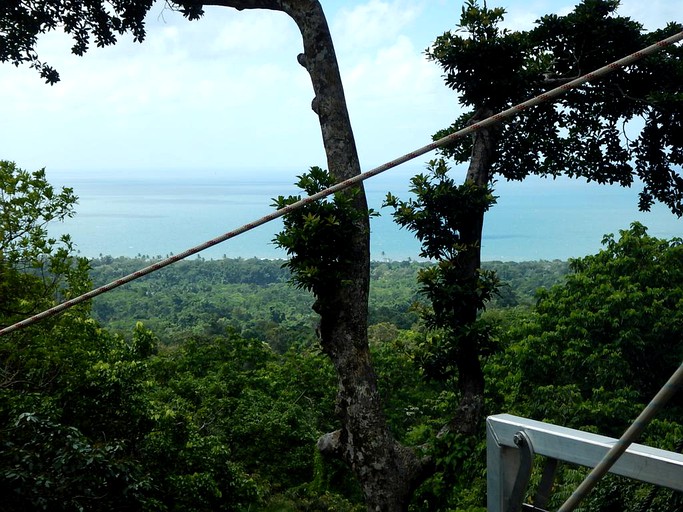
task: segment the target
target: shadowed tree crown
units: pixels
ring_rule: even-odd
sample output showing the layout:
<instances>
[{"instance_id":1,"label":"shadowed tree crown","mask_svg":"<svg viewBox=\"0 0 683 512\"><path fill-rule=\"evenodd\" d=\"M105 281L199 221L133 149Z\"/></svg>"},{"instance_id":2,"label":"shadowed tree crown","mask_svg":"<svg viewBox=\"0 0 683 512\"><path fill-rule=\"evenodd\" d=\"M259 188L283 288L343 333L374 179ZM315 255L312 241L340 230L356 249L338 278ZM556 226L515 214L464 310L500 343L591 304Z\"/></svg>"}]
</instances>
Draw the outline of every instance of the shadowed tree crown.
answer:
<instances>
[{"instance_id":1,"label":"shadowed tree crown","mask_svg":"<svg viewBox=\"0 0 683 512\"><path fill-rule=\"evenodd\" d=\"M489 180L498 175L510 180L522 180L529 175L582 177L599 183L629 186L640 180L643 184L639 207L647 211L656 199L667 205L677 216L683 214L683 61L683 47L672 46L655 55L567 93L554 102L540 105L495 130ZM673 23L662 29L646 33L640 23L616 14L618 0L585 0L566 16L548 15L538 20L534 29L527 31L510 31L499 27L505 12L502 8L491 8L469 0L462 9L458 30L441 35L427 51L428 58L437 62L444 71L446 84L458 94L458 101L467 111L451 127L436 134L438 138L463 127L472 120L517 104L648 46L681 30L682 25ZM458 162L470 161L472 140L463 139L442 152Z\"/></svg>"},{"instance_id":2,"label":"shadowed tree crown","mask_svg":"<svg viewBox=\"0 0 683 512\"><path fill-rule=\"evenodd\" d=\"M93 43L99 47L115 44L119 35L130 33L136 42L141 42L145 37L144 17L154 4L154 0L118 0L114 2L58 0L36 0L29 2L18 0L6 0L0 3L0 62L10 62L16 65L25 63L38 70L47 83L54 84L60 80L58 71L47 63L40 60L36 50L39 35L55 30L62 30L73 38L72 53L82 56ZM185 2L165 2L169 8L179 10L189 19L196 19L202 14L201 3L187 1Z\"/></svg>"}]
</instances>

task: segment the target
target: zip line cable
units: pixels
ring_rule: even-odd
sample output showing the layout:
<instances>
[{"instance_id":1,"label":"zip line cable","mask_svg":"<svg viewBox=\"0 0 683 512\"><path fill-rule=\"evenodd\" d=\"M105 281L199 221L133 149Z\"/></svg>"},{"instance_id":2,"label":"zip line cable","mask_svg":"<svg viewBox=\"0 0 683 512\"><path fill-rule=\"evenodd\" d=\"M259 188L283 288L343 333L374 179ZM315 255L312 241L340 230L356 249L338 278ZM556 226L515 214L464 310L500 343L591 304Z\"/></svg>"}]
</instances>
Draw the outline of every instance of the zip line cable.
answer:
<instances>
[{"instance_id":1,"label":"zip line cable","mask_svg":"<svg viewBox=\"0 0 683 512\"><path fill-rule=\"evenodd\" d=\"M571 512L609 470L616 461L639 436L653 418L683 385L683 362L637 418L611 448L558 510L558 512Z\"/></svg>"},{"instance_id":2,"label":"zip line cable","mask_svg":"<svg viewBox=\"0 0 683 512\"><path fill-rule=\"evenodd\" d=\"M31 325L62 312L72 307L195 254L285 215L308 204L350 187L379 174L474 132L503 121L516 115L528 108L548 101L586 82L601 77L659 51L683 39L682 31L634 53L575 79L549 91L487 118L373 169L355 176L273 212L263 217L213 239L162 260L105 285L55 306L49 309L0 330L1 336Z\"/></svg>"}]
</instances>

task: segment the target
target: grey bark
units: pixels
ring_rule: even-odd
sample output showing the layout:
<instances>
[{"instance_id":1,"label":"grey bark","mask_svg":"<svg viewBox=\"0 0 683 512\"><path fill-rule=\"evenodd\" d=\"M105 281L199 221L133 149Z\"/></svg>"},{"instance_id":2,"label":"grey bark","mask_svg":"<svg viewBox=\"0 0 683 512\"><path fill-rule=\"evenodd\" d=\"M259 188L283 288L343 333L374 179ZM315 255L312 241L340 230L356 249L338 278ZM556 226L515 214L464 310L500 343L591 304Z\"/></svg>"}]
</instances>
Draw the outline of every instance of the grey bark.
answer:
<instances>
[{"instance_id":1,"label":"grey bark","mask_svg":"<svg viewBox=\"0 0 683 512\"><path fill-rule=\"evenodd\" d=\"M484 393L485 383L479 355L481 348L472 343L467 343L460 348L456 359L460 397L459 406L448 426L448 430L467 435L477 434L483 413ZM466 180L480 187L488 186L491 176L490 171L495 146L496 126L477 131L472 135L473 145ZM484 216L484 211L471 217L470 221L460 234L463 244L468 248L462 259L469 275L474 277L481 267L481 244ZM470 121L472 123L481 121L494 113L488 109L480 109ZM467 313L466 323L473 324L476 320L478 311L476 305L473 305Z\"/></svg>"},{"instance_id":2,"label":"grey bark","mask_svg":"<svg viewBox=\"0 0 683 512\"><path fill-rule=\"evenodd\" d=\"M369 511L406 511L414 489L426 475L427 461L418 456L413 449L403 446L394 439L387 425L370 356L367 334L370 253L369 248L369 217L363 214L355 227L354 236L349 241L354 255L343 268L339 288L316 298L314 308L320 316L321 346L334 364L338 378L337 413L341 421L341 429L321 437L317 446L323 454L336 456L348 464L360 482ZM320 2L313 0L226 0L203 3L244 9L259 8L283 11L295 21L302 35L304 51L297 59L310 75L315 95L311 106L319 118L329 170L338 181L360 174L360 166L331 35ZM355 197L357 210L367 212L367 203L361 184Z\"/></svg>"}]
</instances>

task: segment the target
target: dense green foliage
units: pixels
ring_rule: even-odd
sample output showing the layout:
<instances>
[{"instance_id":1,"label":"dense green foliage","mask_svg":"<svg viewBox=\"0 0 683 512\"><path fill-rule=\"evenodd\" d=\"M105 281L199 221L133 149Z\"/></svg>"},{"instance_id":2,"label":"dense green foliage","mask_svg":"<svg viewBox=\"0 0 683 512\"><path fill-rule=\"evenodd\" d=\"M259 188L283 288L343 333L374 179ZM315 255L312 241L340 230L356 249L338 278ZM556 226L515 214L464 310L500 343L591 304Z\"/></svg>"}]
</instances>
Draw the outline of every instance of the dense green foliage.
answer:
<instances>
[{"instance_id":1,"label":"dense green foliage","mask_svg":"<svg viewBox=\"0 0 683 512\"><path fill-rule=\"evenodd\" d=\"M329 364L312 348L278 354L261 341L245 338L224 327L219 336L188 337L181 346L160 349L157 337L139 322L129 325L130 336L113 335L91 319L88 307L79 307L56 318L0 338L0 487L3 511L46 510L182 510L186 511L246 510L280 496L280 503L298 502L319 510L351 509L342 498L328 489L349 489L345 474L334 468L329 469L313 456L315 438L330 425L334 385ZM18 314L9 308L14 300L45 307L77 291L89 280L86 265L47 237L44 221L61 218L71 211L75 199L68 190L56 194L44 181L42 170L32 175L7 164L2 206L8 213L17 205L27 207L9 220L23 219L17 229L3 228L3 284L9 293L2 300L0 323L9 324ZM31 233L27 243L12 251L17 233ZM45 279L50 286L27 286ZM30 182L27 187L16 187L22 180Z\"/></svg>"},{"instance_id":2,"label":"dense green foliage","mask_svg":"<svg viewBox=\"0 0 683 512\"><path fill-rule=\"evenodd\" d=\"M316 317L311 310L312 299L308 293L289 285L290 274L281 261L250 259L195 260L181 262L96 298L93 302L93 316L102 324L122 334L128 333L138 320L156 333L164 344L176 344L191 335L211 335L221 333L230 326L245 337L261 339L280 353L292 345L307 344L315 340ZM381 324L409 330L418 322L419 316L414 305L421 300L416 279L418 272L428 267L426 262L372 262L369 319L375 333ZM501 279L500 292L489 305L489 311L505 307L529 307L535 303L535 289L556 284L568 271L568 263L559 261L537 261L533 262L485 262L485 268L495 270ZM91 261L91 275L95 285L105 284L139 269L156 260L147 257L133 258L103 256Z\"/></svg>"},{"instance_id":3,"label":"dense green foliage","mask_svg":"<svg viewBox=\"0 0 683 512\"><path fill-rule=\"evenodd\" d=\"M540 292L538 304L533 312L500 334L506 351L489 359L486 369L491 407L522 416L579 429L619 437L680 364L683 358L683 243L680 239L662 240L649 236L642 225L634 223L630 229L621 231L619 240L610 234L603 239L604 249L597 254L572 261L570 274L564 283ZM681 497L669 492L661 492L653 503L643 508L651 488L609 478L584 506L583 510L660 511L681 511ZM641 442L670 450L679 449L683 440L683 398L679 393L646 431ZM577 484L576 478L585 473L569 470L561 475L552 509L557 508Z\"/></svg>"},{"instance_id":4,"label":"dense green foliage","mask_svg":"<svg viewBox=\"0 0 683 512\"><path fill-rule=\"evenodd\" d=\"M8 510L44 509L65 510L84 508L99 510L99 496L107 489L115 490L110 505L123 507L144 483L144 476L127 463L128 446L138 437L137 432L143 422L134 393L120 393L120 383L126 382L132 391L140 386L136 356L125 343L105 333L90 319L87 307L78 307L60 317L0 338L0 486L3 496L3 506ZM72 214L75 198L69 188L57 192L45 181L44 170L28 173L7 162L2 162L2 226L0 247L3 291L0 302L0 325L7 325L18 318L52 305L56 301L82 291L88 286L87 261L72 257L69 237L56 240L49 238L45 225L52 220L60 220ZM80 418L80 426L73 425L72 418Z\"/></svg>"},{"instance_id":5,"label":"dense green foliage","mask_svg":"<svg viewBox=\"0 0 683 512\"><path fill-rule=\"evenodd\" d=\"M128 332L135 321L140 321L150 328L167 344L177 343L194 334L210 335L223 333L227 327L232 327L246 337L257 337L282 353L291 344L312 339L315 319L310 309L311 299L304 291L294 289L287 284L289 273L281 267L282 261L240 260L227 260L207 261L198 259L191 261L184 261L97 298L93 306L95 318L121 332ZM92 261L91 275L96 284L104 284L149 264L152 260L144 258L119 258L104 257Z\"/></svg>"},{"instance_id":6,"label":"dense green foliage","mask_svg":"<svg viewBox=\"0 0 683 512\"><path fill-rule=\"evenodd\" d=\"M681 138L683 118L683 47L674 45L651 57L566 93L554 101L535 106L508 123L497 126L492 132L488 182L499 176L509 180L522 180L530 175L582 177L600 183L628 186L638 182L643 184L639 207L647 210L655 200L664 203L677 215L683 214L683 178L680 173L683 157ZM500 27L506 11L499 7L490 8L476 0L468 0L463 7L458 29L439 36L426 53L444 69L446 85L457 93L457 101L468 111L450 127L434 135L439 138L486 116L524 101L648 46L681 30L681 23L671 23L661 30L645 31L640 23L617 14L618 0L583 0L569 14L542 16L531 31L510 31ZM443 153L458 162L468 162L471 158L472 140L464 137Z\"/></svg>"},{"instance_id":7,"label":"dense green foliage","mask_svg":"<svg viewBox=\"0 0 683 512\"><path fill-rule=\"evenodd\" d=\"M314 326L305 292L288 286L289 272L280 262L253 260L197 260L180 263L98 298L94 305L99 322L85 306L0 339L0 487L3 510L288 511L361 511L359 491L347 468L318 456L314 444L321 434L334 428L335 374L310 333ZM507 290L483 313L500 350L483 360L488 384L486 413L507 412L616 436L638 412L682 357L683 263L681 240L664 241L648 236L645 228L635 223L618 238L607 235L603 252L570 262L571 274L562 282L568 266L563 262L489 263ZM459 398L450 383L426 381L420 355L436 334L421 322L412 305L420 297L417 277L429 264L414 262L374 262L372 269L371 349L389 422L398 439L412 446L427 442L447 422ZM476 437L442 434L431 450L438 471L416 491L412 509L483 511L485 495L484 435ZM12 294L45 307L80 289L90 278L82 262L45 237L43 220L55 203L68 214L75 198L52 191L37 172L27 190L40 206L25 217L25 226L41 226L34 238L40 258L55 286L15 288ZM680 511L680 496L616 479L608 479L591 497L584 511ZM683 437L680 396L646 431L645 442L671 450ZM25 263L34 246L28 243L24 252L3 251L4 286L44 278ZM92 262L91 276L100 283L145 265L148 260L104 257ZM559 504L585 472L567 467L559 474L554 501ZM158 325L165 342L139 320ZM7 325L15 313L3 313L2 322ZM50 266L51 257L59 257L60 266ZM8 205L17 196L4 192Z\"/></svg>"},{"instance_id":8,"label":"dense green foliage","mask_svg":"<svg viewBox=\"0 0 683 512\"><path fill-rule=\"evenodd\" d=\"M571 417L565 417L566 405L563 400L548 401L544 408L530 411L534 417L541 417L570 426L593 426L597 430L612 435L617 434L635 411L628 407L638 408L652 397L683 360L682 332L683 328L683 289L672 285L683 281L683 244L681 240L664 241L649 237L641 224L634 224L630 229L622 231L619 240L610 235L604 239L605 249L596 255L573 261L571 274L563 286L541 292L533 318L510 336L524 341L524 350L517 353L522 376L520 394L528 396L548 386L561 396L570 399L594 400L598 395L602 406L579 415L574 407ZM619 409L622 415L620 423L614 415ZM601 383L605 388L600 390L596 383ZM604 407L611 402L615 403L614 407Z\"/></svg>"}]
</instances>

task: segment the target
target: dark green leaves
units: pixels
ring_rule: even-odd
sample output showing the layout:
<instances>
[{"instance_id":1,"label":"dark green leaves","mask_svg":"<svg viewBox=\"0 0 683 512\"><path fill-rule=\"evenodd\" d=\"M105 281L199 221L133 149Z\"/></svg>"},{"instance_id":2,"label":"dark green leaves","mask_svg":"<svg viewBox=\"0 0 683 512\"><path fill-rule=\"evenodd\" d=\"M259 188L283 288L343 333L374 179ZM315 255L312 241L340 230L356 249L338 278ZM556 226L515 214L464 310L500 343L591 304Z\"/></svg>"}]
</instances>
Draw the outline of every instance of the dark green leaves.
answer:
<instances>
[{"instance_id":1,"label":"dark green leaves","mask_svg":"<svg viewBox=\"0 0 683 512\"><path fill-rule=\"evenodd\" d=\"M341 286L341 266L348 264L354 258L348 240L359 227L359 223L366 214L374 215L372 211L359 211L354 202L357 188L335 193L331 199L327 198L305 206L284 216L284 230L275 236L274 241L277 246L285 249L291 259L284 265L292 271L292 281L299 287L311 291L319 297L327 289ZM334 177L319 167L312 167L309 172L300 176L296 185L310 195L314 194L332 186L335 182ZM280 197L274 199L274 206L281 208L300 200L301 196Z\"/></svg>"},{"instance_id":2,"label":"dark green leaves","mask_svg":"<svg viewBox=\"0 0 683 512\"><path fill-rule=\"evenodd\" d=\"M648 209L655 200L664 203L677 215L683 214L683 118L683 47L674 45L636 63L568 92L553 102L533 107L510 122L497 128L489 176L501 175L508 179L521 180L529 175L581 177L598 183L630 186L637 181L644 183L638 207ZM439 37L427 52L429 58L438 62L445 72L445 83L458 94L458 101L468 112L450 128L438 133L438 137L482 118L482 112L495 112L529 99L606 65L678 32L683 28L680 23L671 23L661 30L646 33L640 23L617 14L618 2L614 0L584 0L565 16L549 15L540 18L533 30L512 32L498 28L505 12L470 0L463 9L458 32L449 32ZM462 163L469 159L470 141L463 140L441 152Z\"/></svg>"},{"instance_id":3,"label":"dark green leaves","mask_svg":"<svg viewBox=\"0 0 683 512\"><path fill-rule=\"evenodd\" d=\"M489 358L486 363L487 387L493 412L504 412L618 438L677 368L683 356L683 247L681 239L663 240L649 236L644 226L635 223L615 236L610 234L603 239L604 248L600 253L571 261L572 274L567 277L565 283L539 293L537 311L514 320L499 332L506 347L504 351ZM588 498L584 510L625 512L679 510L679 506L663 488L659 490L658 503L652 506L652 493L638 482L627 483L606 479ZM639 442L671 451L682 438L681 411L682 402L680 393L660 411ZM564 467L556 477L549 510L556 510L579 483L571 475L569 467Z\"/></svg>"},{"instance_id":4,"label":"dark green leaves","mask_svg":"<svg viewBox=\"0 0 683 512\"><path fill-rule=\"evenodd\" d=\"M522 33L505 31L497 27L503 18L504 10L500 8L489 9L485 6L479 6L477 0L469 0L463 8L458 31L466 34L462 36L449 32L438 37L432 46L426 51L428 59L437 61L446 72L445 79L448 86L460 94L460 101L463 106L478 108L483 104L493 109L501 109L510 104L511 98L519 98L526 85L526 77L525 59L529 49L527 41Z\"/></svg>"},{"instance_id":5,"label":"dark green leaves","mask_svg":"<svg viewBox=\"0 0 683 512\"><path fill-rule=\"evenodd\" d=\"M384 204L393 208L395 222L413 231L422 244L421 256L435 260L436 264L419 271L418 276L421 291L430 301L432 308L420 311L429 329L443 332L431 338L431 346L426 348L422 363L429 375L445 378L453 373L459 352L465 347L475 347L485 353L490 351L488 328L476 319L477 311L482 310L497 290L498 282L494 272L482 270L472 266L472 261L477 261L481 228L477 220L496 202L490 188L477 186L470 181L458 186L448 175L448 168L443 160L429 162L429 173L414 176L410 190L416 197L403 202L389 193Z\"/></svg>"},{"instance_id":6,"label":"dark green leaves","mask_svg":"<svg viewBox=\"0 0 683 512\"><path fill-rule=\"evenodd\" d=\"M618 239L611 235L602 240L605 247L599 254L571 261L572 272L563 286L557 286L541 295L535 316L514 335L519 341L514 349L523 377L523 389L528 393L540 386L571 387L575 401L596 400L599 393L603 411L600 416L594 411L571 421L597 425L602 432L616 434L613 423L605 413L618 405L609 405L610 401L633 399L642 404L647 403L679 364L683 355L681 332L683 325L683 246L680 239L662 240L649 236L644 226L634 222L630 229L621 231ZM555 415L559 411L548 404L544 414ZM629 419L621 415L620 429Z\"/></svg>"}]
</instances>

